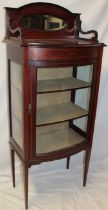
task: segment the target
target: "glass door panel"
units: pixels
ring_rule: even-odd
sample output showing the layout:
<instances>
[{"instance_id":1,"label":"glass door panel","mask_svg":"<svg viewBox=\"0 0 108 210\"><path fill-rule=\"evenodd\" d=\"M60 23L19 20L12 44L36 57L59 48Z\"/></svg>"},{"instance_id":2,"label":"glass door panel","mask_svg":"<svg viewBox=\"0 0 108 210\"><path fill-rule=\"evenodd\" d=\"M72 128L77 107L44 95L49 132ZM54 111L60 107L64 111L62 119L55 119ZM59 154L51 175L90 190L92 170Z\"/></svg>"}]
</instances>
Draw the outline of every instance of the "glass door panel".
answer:
<instances>
[{"instance_id":1,"label":"glass door panel","mask_svg":"<svg viewBox=\"0 0 108 210\"><path fill-rule=\"evenodd\" d=\"M81 143L84 142L85 138L84 135L80 135L80 133L76 131L75 126L86 132L87 123L87 119L89 108L89 103L91 86L92 76L93 65L87 65L89 66L74 67L52 68L37 68L37 91L36 124L36 155L48 153L69 148Z\"/></svg>"}]
</instances>

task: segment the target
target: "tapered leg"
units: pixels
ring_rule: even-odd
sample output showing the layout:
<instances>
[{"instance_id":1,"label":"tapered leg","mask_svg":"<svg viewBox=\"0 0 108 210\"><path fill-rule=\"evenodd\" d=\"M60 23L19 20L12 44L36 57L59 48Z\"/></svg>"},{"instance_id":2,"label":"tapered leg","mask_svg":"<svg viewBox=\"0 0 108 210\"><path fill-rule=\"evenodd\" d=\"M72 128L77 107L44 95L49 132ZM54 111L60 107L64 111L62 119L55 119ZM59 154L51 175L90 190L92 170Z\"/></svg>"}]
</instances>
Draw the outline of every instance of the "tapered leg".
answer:
<instances>
[{"instance_id":1,"label":"tapered leg","mask_svg":"<svg viewBox=\"0 0 108 210\"><path fill-rule=\"evenodd\" d=\"M15 187L15 153L13 149L12 148L10 149L11 153L11 161L12 175L13 187Z\"/></svg>"},{"instance_id":2,"label":"tapered leg","mask_svg":"<svg viewBox=\"0 0 108 210\"><path fill-rule=\"evenodd\" d=\"M25 202L25 208L28 209L28 165L24 163L23 167L24 173L24 188Z\"/></svg>"},{"instance_id":3,"label":"tapered leg","mask_svg":"<svg viewBox=\"0 0 108 210\"><path fill-rule=\"evenodd\" d=\"M67 163L66 168L69 169L70 157L67 158Z\"/></svg>"},{"instance_id":4,"label":"tapered leg","mask_svg":"<svg viewBox=\"0 0 108 210\"><path fill-rule=\"evenodd\" d=\"M84 172L83 183L84 188L86 185L87 177L89 165L91 153L91 148L90 148L86 150L85 159L85 160Z\"/></svg>"}]
</instances>

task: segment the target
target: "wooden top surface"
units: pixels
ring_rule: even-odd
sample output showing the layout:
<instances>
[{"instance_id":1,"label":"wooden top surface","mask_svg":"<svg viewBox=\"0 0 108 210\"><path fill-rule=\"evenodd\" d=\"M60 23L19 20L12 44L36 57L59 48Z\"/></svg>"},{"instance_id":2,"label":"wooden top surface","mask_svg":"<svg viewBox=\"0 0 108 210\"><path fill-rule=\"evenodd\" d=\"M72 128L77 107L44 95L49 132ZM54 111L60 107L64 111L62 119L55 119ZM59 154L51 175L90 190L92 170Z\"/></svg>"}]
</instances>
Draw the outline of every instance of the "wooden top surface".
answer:
<instances>
[{"instance_id":1,"label":"wooden top surface","mask_svg":"<svg viewBox=\"0 0 108 210\"><path fill-rule=\"evenodd\" d=\"M9 39L5 39L6 44L7 43L13 44L17 45L16 44L24 47L29 46L46 47L51 47L49 46L54 47L87 47L98 46L96 47L101 46L105 46L105 44L104 43L100 43L95 41L84 39L73 39L75 38L67 39L29 39L19 40L18 38L12 37Z\"/></svg>"}]
</instances>

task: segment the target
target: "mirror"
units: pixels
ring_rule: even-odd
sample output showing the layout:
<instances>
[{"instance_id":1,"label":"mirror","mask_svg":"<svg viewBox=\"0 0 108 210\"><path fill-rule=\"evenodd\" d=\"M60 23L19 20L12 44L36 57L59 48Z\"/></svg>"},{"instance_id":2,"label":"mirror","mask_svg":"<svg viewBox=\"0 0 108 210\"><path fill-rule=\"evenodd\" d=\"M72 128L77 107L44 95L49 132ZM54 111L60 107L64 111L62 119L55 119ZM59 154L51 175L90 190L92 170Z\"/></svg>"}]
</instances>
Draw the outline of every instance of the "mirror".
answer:
<instances>
[{"instance_id":1,"label":"mirror","mask_svg":"<svg viewBox=\"0 0 108 210\"><path fill-rule=\"evenodd\" d=\"M24 28L37 30L48 31L59 30L65 28L67 26L67 22L63 20L56 17L55 17L48 15L42 15L32 14L30 15L25 16L21 19L20 24L21 22L21 26L25 27Z\"/></svg>"}]
</instances>

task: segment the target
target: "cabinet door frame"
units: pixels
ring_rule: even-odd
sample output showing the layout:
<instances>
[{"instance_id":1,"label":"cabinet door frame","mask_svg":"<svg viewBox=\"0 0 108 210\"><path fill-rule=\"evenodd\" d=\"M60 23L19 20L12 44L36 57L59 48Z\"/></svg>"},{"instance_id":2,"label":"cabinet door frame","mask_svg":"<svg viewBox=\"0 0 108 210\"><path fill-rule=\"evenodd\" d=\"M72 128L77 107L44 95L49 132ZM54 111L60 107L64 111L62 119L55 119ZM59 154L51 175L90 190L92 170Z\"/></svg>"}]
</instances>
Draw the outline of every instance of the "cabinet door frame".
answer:
<instances>
[{"instance_id":1,"label":"cabinet door frame","mask_svg":"<svg viewBox=\"0 0 108 210\"><path fill-rule=\"evenodd\" d=\"M53 66L52 62L48 61L46 66L45 63L46 62L41 61L37 62L37 67L35 62L35 65L34 62L30 61L29 67L29 71L31 76L28 78L32 81L30 82L31 92L31 105L32 109L30 117L30 122L31 120L30 127L30 139L31 144L30 148L30 158L31 162L35 164L36 162L39 163L45 161L54 160L67 157L77 153L83 150L88 149L86 148L92 145L92 143L94 127L96 112L97 101L99 84L101 67L102 49L101 47L99 50L98 62L97 63L97 59L90 59L87 61L80 61L76 64L72 61L67 61L62 63L62 65L61 66L61 61L56 61L54 65L54 67L65 67L74 66L93 65L92 84L90 98L90 106L88 115L87 126L87 135L86 140L87 138L87 143L82 143L81 145L77 145L76 147L72 149L70 148L63 151L57 151L45 154L40 155L36 155L36 124L35 126L36 118L36 95L37 89L36 91L37 72L37 68L40 67L53 67Z\"/></svg>"}]
</instances>

